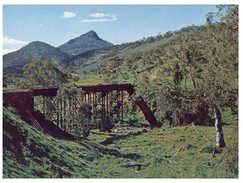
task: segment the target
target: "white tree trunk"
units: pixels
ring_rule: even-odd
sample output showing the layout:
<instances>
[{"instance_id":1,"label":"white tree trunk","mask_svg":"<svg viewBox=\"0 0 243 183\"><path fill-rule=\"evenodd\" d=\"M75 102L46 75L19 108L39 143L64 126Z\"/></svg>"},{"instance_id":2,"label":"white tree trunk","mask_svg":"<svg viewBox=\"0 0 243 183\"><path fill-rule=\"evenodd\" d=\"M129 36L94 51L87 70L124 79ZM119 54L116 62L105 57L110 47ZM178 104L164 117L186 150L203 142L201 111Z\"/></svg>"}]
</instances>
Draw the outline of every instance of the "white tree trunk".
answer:
<instances>
[{"instance_id":1,"label":"white tree trunk","mask_svg":"<svg viewBox=\"0 0 243 183\"><path fill-rule=\"evenodd\" d=\"M216 138L216 146L219 147L225 147L226 145L224 139L222 124L221 117L221 113L220 111L216 106L215 111L215 122Z\"/></svg>"}]
</instances>

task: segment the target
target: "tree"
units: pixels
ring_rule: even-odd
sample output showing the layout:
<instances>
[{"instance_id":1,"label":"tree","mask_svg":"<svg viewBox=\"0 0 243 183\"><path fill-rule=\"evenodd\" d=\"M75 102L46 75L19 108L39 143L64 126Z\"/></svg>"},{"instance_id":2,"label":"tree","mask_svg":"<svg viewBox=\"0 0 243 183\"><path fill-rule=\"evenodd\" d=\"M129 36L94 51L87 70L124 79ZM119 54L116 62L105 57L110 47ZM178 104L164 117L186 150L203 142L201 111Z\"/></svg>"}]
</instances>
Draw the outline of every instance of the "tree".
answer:
<instances>
[{"instance_id":1,"label":"tree","mask_svg":"<svg viewBox=\"0 0 243 183\"><path fill-rule=\"evenodd\" d=\"M21 87L23 88L40 87L59 86L65 84L63 83L67 83L67 75L60 71L52 62L48 61L32 61L31 63L27 64L23 67L23 71L24 81L20 82Z\"/></svg>"},{"instance_id":2,"label":"tree","mask_svg":"<svg viewBox=\"0 0 243 183\"><path fill-rule=\"evenodd\" d=\"M216 139L216 145L219 147L224 147L225 145L223 134L222 124L221 119L221 108L224 106L228 106L237 111L238 105L238 40L238 5L233 6L218 6L218 12L214 14L210 14L208 17L208 32L206 35L206 44L212 43L207 49L208 70L202 73L204 80L204 84L207 84L207 90L204 90L207 99L214 108L215 117Z\"/></svg>"},{"instance_id":3,"label":"tree","mask_svg":"<svg viewBox=\"0 0 243 183\"><path fill-rule=\"evenodd\" d=\"M109 82L113 81L117 76L118 72L117 74L117 69L123 64L124 60L121 58L117 56L113 57L111 57L106 64L101 65L100 68L101 72L105 78L106 81Z\"/></svg>"},{"instance_id":4,"label":"tree","mask_svg":"<svg viewBox=\"0 0 243 183\"><path fill-rule=\"evenodd\" d=\"M6 72L3 72L3 87L7 87L8 85L13 83L14 79L14 74Z\"/></svg>"},{"instance_id":5,"label":"tree","mask_svg":"<svg viewBox=\"0 0 243 183\"><path fill-rule=\"evenodd\" d=\"M172 36L173 36L173 32L171 31L169 31L164 34L163 35L164 38L168 38Z\"/></svg>"},{"instance_id":6,"label":"tree","mask_svg":"<svg viewBox=\"0 0 243 183\"><path fill-rule=\"evenodd\" d=\"M191 123L206 124L214 124L216 129L216 146L221 147L225 146L223 133L221 112L224 107L229 107L235 111L238 111L238 6L218 6L218 12L214 13L210 13L207 17L207 24L201 27L190 27L184 30L166 44L160 46L144 53L135 58L130 57L123 65L116 68L118 71L122 69L126 70L127 74L133 77L133 84L137 86L136 93L143 96L150 103L156 101L157 111L156 109L157 116L163 120L167 118L171 125L179 125ZM111 76L115 79L123 77L119 72ZM169 32L167 36L173 36L173 32Z\"/></svg>"},{"instance_id":7,"label":"tree","mask_svg":"<svg viewBox=\"0 0 243 183\"><path fill-rule=\"evenodd\" d=\"M196 111L203 108L207 111L213 111L216 131L216 146L224 148L225 144L223 133L221 114L222 107L228 106L237 111L238 91L238 6L219 6L219 11L208 16L207 32L203 34L195 36L185 36L177 40L180 46L168 49L164 58L171 63L175 62L179 64L176 68L172 68L172 73L174 73L174 82L162 76L160 83L162 87L163 102L166 102L168 106L171 106L173 118L180 120L182 113L198 114ZM183 75L185 83L183 87L181 80L177 81L177 73L179 69Z\"/></svg>"},{"instance_id":8,"label":"tree","mask_svg":"<svg viewBox=\"0 0 243 183\"><path fill-rule=\"evenodd\" d=\"M79 137L87 138L93 126L92 115L92 106L83 102L85 96L84 91L80 88L78 88L74 85L65 85L67 86L60 87L58 90L57 94L54 98L50 99L50 97L46 102L45 100L46 105L46 109L47 113L45 115L50 119L57 122L57 125L61 127L64 130L70 133Z\"/></svg>"}]
</instances>

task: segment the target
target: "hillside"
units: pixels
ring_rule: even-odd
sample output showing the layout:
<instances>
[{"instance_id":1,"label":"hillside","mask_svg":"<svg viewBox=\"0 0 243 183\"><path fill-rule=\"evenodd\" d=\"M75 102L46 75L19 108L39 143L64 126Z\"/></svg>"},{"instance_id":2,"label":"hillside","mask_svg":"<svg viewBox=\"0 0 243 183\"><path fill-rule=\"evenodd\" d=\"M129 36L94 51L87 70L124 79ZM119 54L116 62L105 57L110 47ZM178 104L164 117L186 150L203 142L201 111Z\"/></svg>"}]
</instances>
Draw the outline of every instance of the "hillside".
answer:
<instances>
[{"instance_id":1,"label":"hillside","mask_svg":"<svg viewBox=\"0 0 243 183\"><path fill-rule=\"evenodd\" d=\"M237 20L237 15L232 16L230 13L227 19L230 23L220 24L213 24L207 27L207 32L202 29L194 30L188 34L180 34L169 36L173 39L166 43L145 51L136 54L122 60L118 58L112 59L101 67L101 72L106 82L123 83L131 83L136 86L136 96L142 95L154 110L156 118L160 120L163 124L168 124L172 126L184 125L193 123L199 125L213 125L221 120L221 114L224 109L228 107L232 108L238 115L238 106L237 102L238 98L238 43L238 31L237 26L232 26ZM220 130L216 129L217 133L221 130L221 142L218 137L216 144L221 147L225 147L222 126ZM231 11L237 12L235 7ZM222 93L221 89L225 90Z\"/></svg>"},{"instance_id":2,"label":"hillside","mask_svg":"<svg viewBox=\"0 0 243 183\"><path fill-rule=\"evenodd\" d=\"M196 127L190 126L149 130L143 130L137 134L136 127L118 128L116 133L92 132L88 141L86 140L75 142L55 139L41 132L30 126L19 118L12 109L3 108L3 124L4 128L3 135L3 177L8 178L77 178L177 178L238 178L237 169L225 169L226 158L231 146L225 151L214 149L214 127ZM227 144L232 144L237 136L236 132L237 127L231 125L231 118L227 118L228 127L225 126L225 138ZM107 146L100 145L98 144L103 144Z\"/></svg>"},{"instance_id":3,"label":"hillside","mask_svg":"<svg viewBox=\"0 0 243 183\"><path fill-rule=\"evenodd\" d=\"M179 30L166 32L165 34L152 37L145 38L134 42L125 43L123 44L110 46L110 47L93 50L82 53L62 62L62 67L69 71L79 73L84 71L88 71L97 70L101 64L106 64L113 57L118 57L123 59L127 59L134 56L139 55L146 53L155 48L161 46L166 46L178 44L174 41L180 36L187 35L199 34L205 30L205 26L189 26L183 28Z\"/></svg>"},{"instance_id":4,"label":"hillside","mask_svg":"<svg viewBox=\"0 0 243 183\"><path fill-rule=\"evenodd\" d=\"M3 56L3 68L5 71L14 72L21 72L24 65L34 60L37 61L42 61L46 60L51 61L58 63L65 59L69 58L69 56L56 48L50 45L43 42L38 41L34 41L25 46L19 50L11 53L9 53Z\"/></svg>"},{"instance_id":5,"label":"hillside","mask_svg":"<svg viewBox=\"0 0 243 183\"><path fill-rule=\"evenodd\" d=\"M27 45L19 50L15 52L10 53L3 56L3 63L4 71L11 72L20 72L23 66L31 61L36 60L47 60L56 62L62 69L66 71L79 73L85 71L98 70L99 66L108 62L110 58L114 57L118 57L126 59L132 56L141 54L149 51L159 46L175 44L173 40L176 40L178 36L194 34L198 34L199 32L204 31L205 27L203 26L189 26L172 32L170 31L162 35L158 35L154 37L150 37L139 40L134 42L126 43L118 45L113 45L110 43L99 38L95 31L90 31L76 38L72 39L66 43L56 48L52 46L42 42L38 41L33 42Z\"/></svg>"},{"instance_id":6,"label":"hillside","mask_svg":"<svg viewBox=\"0 0 243 183\"><path fill-rule=\"evenodd\" d=\"M160 45L162 45L170 43L176 37L170 37L172 38L167 38L160 40L156 40L152 42L144 43L137 45L135 42L118 45L111 46L111 47L88 51L72 57L72 58L63 61L62 64L65 69L70 69L68 70L77 72L96 70L100 67L99 66L106 63L113 57L128 58L134 55L137 55L150 50Z\"/></svg>"},{"instance_id":7,"label":"hillside","mask_svg":"<svg viewBox=\"0 0 243 183\"><path fill-rule=\"evenodd\" d=\"M226 151L215 149L214 144L214 127L183 126L185 127L180 127L168 128L149 130L148 132L138 135L116 140L107 146L118 149L121 151L129 153L136 153L142 157L136 160L126 160L113 157L104 157L101 159L95 160L93 166L94 173L92 177L99 178L103 177L116 178L238 178L237 169L227 167L230 163L228 158L232 158L231 164L237 159L233 160L232 155L228 157L229 148ZM227 144L231 144L234 138L238 138L235 132L236 128L232 127L225 127L225 132ZM100 142L104 142L106 138L112 137L112 134L101 134L92 134L89 138Z\"/></svg>"},{"instance_id":8,"label":"hillside","mask_svg":"<svg viewBox=\"0 0 243 183\"><path fill-rule=\"evenodd\" d=\"M30 126L25 122L23 121L15 114L11 110L4 108L3 115L3 124L4 128L3 137L4 141L3 148L3 178L20 177L24 178L45 177L87 177L84 172L88 167L88 163L99 157L99 152L97 152L91 147L86 147L75 142L59 140L55 139L48 135L44 134Z\"/></svg>"},{"instance_id":9,"label":"hillside","mask_svg":"<svg viewBox=\"0 0 243 183\"><path fill-rule=\"evenodd\" d=\"M78 73L83 71L87 71L96 70L100 67L98 66L105 63L109 60L108 59L116 55L119 51L130 48L130 43L127 44L119 45L110 46L110 47L93 50L82 53L78 55L76 55L69 59L63 61L62 64L61 64L64 69L68 69L69 71Z\"/></svg>"},{"instance_id":10,"label":"hillside","mask_svg":"<svg viewBox=\"0 0 243 183\"><path fill-rule=\"evenodd\" d=\"M92 30L75 38L70 40L62 45L58 47L61 51L70 55L76 55L92 50L108 47L112 46L112 44L100 38L95 31Z\"/></svg>"}]
</instances>

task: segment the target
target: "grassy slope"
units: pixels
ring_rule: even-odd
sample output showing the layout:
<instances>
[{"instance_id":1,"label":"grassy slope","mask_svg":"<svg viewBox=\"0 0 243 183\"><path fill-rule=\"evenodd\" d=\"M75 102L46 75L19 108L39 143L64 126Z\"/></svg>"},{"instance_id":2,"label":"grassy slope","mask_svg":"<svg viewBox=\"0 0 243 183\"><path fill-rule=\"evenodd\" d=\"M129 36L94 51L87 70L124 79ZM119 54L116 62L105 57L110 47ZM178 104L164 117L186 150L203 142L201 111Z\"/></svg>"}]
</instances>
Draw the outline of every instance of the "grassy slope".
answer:
<instances>
[{"instance_id":1,"label":"grassy slope","mask_svg":"<svg viewBox=\"0 0 243 183\"><path fill-rule=\"evenodd\" d=\"M223 153L217 154L212 158L212 154L207 152L207 150L214 146L214 127L196 127L197 131L192 126L180 127L161 129L155 129L141 135L120 140L109 146L117 148L123 152L132 153L137 153L143 157L136 161L143 164L140 171L135 167L128 168L124 166L129 160L119 159L111 157L104 157L101 159L97 160L92 163L93 170L92 177L135 178L211 178L224 178L228 177L235 178L238 176L232 173L226 172L223 167ZM231 143L232 139L231 135L234 131L234 127L224 128L226 143ZM105 134L102 134L100 138L101 142L104 138ZM96 133L95 138L98 138Z\"/></svg>"},{"instance_id":2,"label":"grassy slope","mask_svg":"<svg viewBox=\"0 0 243 183\"><path fill-rule=\"evenodd\" d=\"M130 136L114 142L109 148L118 150L124 153L134 153L138 154L142 157L138 159L124 158L119 158L115 156L104 155L92 146L79 142L73 142L55 139L34 129L23 121L10 109L4 108L3 114L4 120L4 138L3 161L3 174L4 178L11 177L82 177L103 178L107 177L112 178L160 178L178 178L182 177L186 178L199 177L204 178L209 177L213 178L220 177L238 177L238 175L231 173L225 171L223 167L223 153L216 154L213 158L211 153L204 151L214 146L214 138L215 134L214 127L196 127L196 131L192 126L158 129L150 130L146 133L135 136ZM233 137L235 126L230 125L224 127L225 139L227 144L233 143ZM91 133L89 139L97 143L111 137L108 133ZM141 170L136 167L125 167L128 162L142 163Z\"/></svg>"},{"instance_id":3,"label":"grassy slope","mask_svg":"<svg viewBox=\"0 0 243 183\"><path fill-rule=\"evenodd\" d=\"M91 147L87 147L75 142L61 140L55 139L33 128L23 121L9 109L4 108L3 112L4 124L4 130L3 167L3 177L7 178L16 177L56 177L88 177L87 172L89 168L89 163L98 157L100 153Z\"/></svg>"},{"instance_id":4,"label":"grassy slope","mask_svg":"<svg viewBox=\"0 0 243 183\"><path fill-rule=\"evenodd\" d=\"M79 81L75 82L75 84L80 85L95 85L99 84L104 83L104 79L100 76L102 75L87 74L89 75L84 76L80 76L80 77Z\"/></svg>"}]
</instances>

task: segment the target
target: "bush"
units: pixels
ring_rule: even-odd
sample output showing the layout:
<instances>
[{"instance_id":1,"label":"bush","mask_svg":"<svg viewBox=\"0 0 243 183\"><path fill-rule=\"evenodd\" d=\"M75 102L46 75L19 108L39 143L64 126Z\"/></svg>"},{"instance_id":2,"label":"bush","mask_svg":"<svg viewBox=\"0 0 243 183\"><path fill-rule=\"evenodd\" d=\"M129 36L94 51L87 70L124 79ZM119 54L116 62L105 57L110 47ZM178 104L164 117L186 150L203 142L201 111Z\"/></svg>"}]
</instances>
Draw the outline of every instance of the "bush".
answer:
<instances>
[{"instance_id":1,"label":"bush","mask_svg":"<svg viewBox=\"0 0 243 183\"><path fill-rule=\"evenodd\" d=\"M89 134L91 129L93 128L92 113L92 106L83 102L84 96L85 98L84 93L81 89L71 85L69 86L65 86L58 89L57 95L53 98L48 98L45 105L46 109L44 114L45 116L46 117L54 122L64 130L73 135L84 138L87 138Z\"/></svg>"},{"instance_id":2,"label":"bush","mask_svg":"<svg viewBox=\"0 0 243 183\"><path fill-rule=\"evenodd\" d=\"M80 119L76 121L79 121L79 128L76 128L80 130L76 133L78 134L79 132L80 134L83 138L87 138L90 132L90 131L93 127L93 123L91 118L92 116L92 111L91 113L92 108L91 106L87 104L84 104L80 107L79 112L79 113L77 117Z\"/></svg>"},{"instance_id":3,"label":"bush","mask_svg":"<svg viewBox=\"0 0 243 183\"><path fill-rule=\"evenodd\" d=\"M98 126L97 126L99 130L105 132L106 131L110 132L113 127L112 119L108 119L104 117L100 118L102 119L97 120L97 122Z\"/></svg>"}]
</instances>

